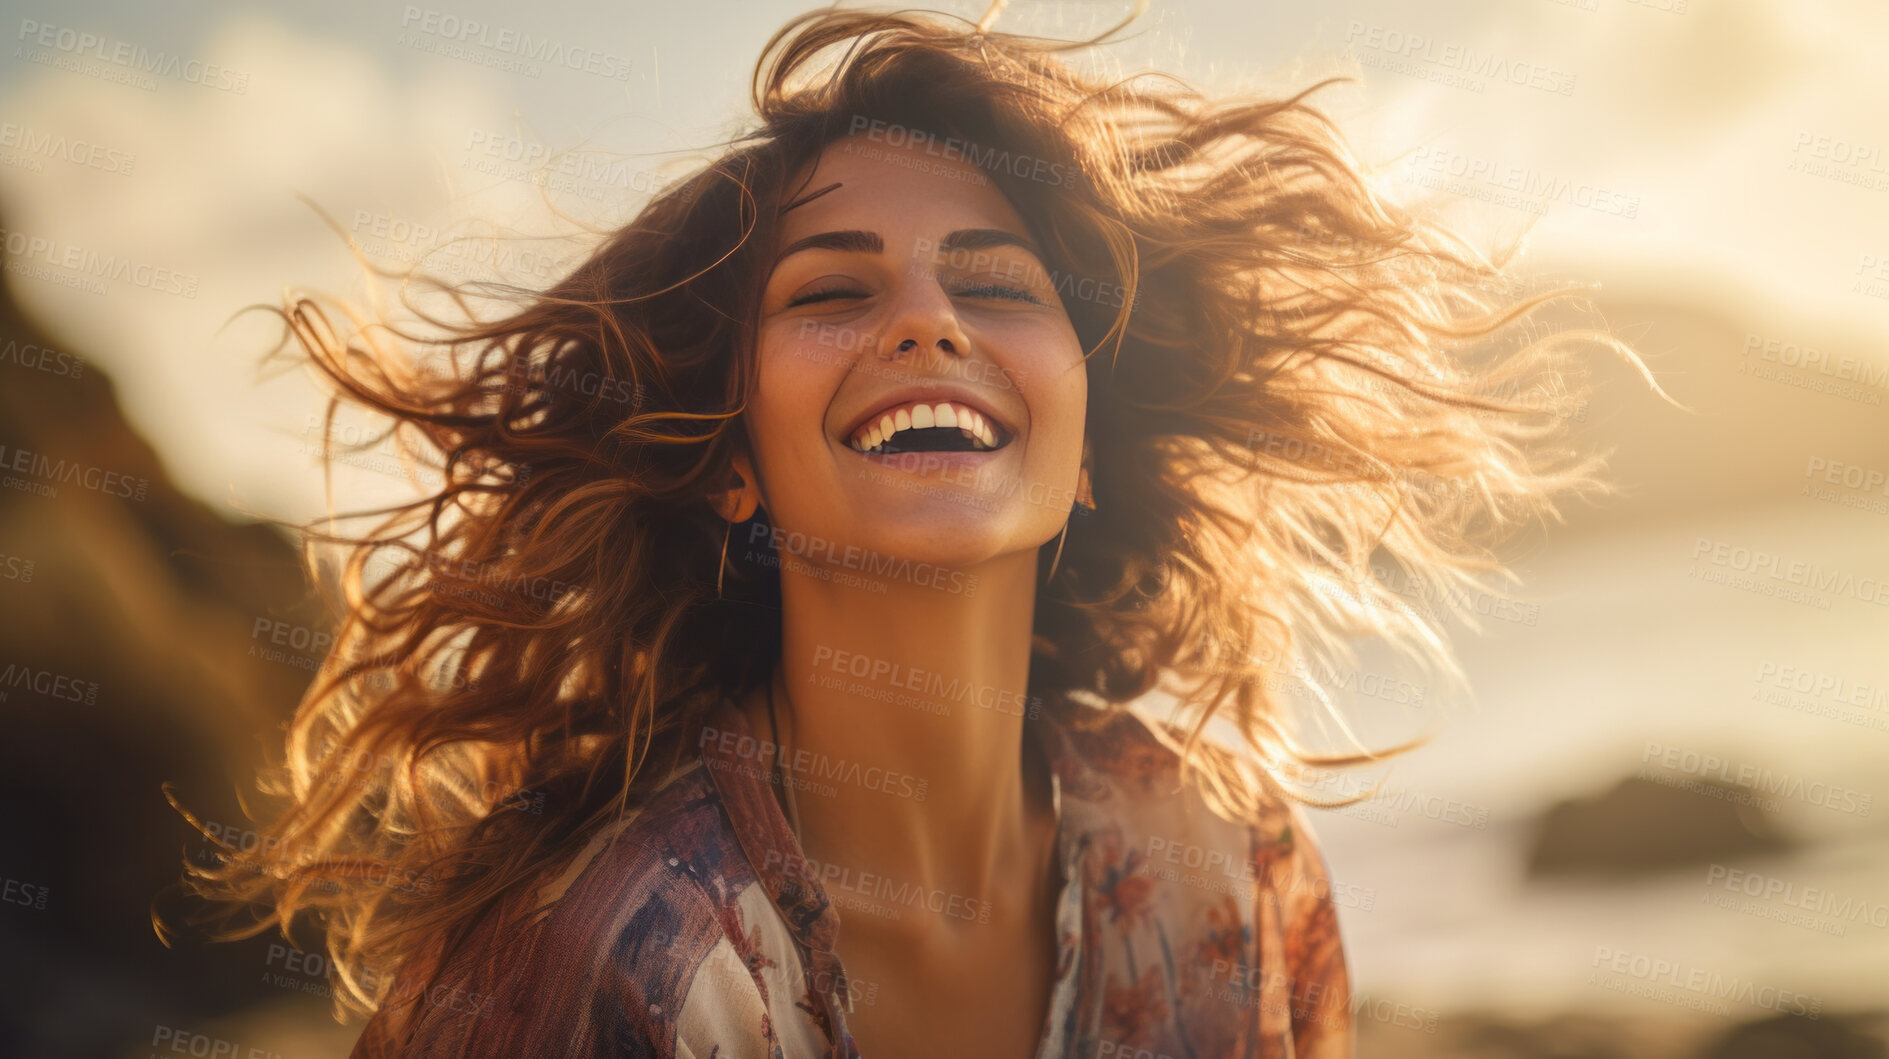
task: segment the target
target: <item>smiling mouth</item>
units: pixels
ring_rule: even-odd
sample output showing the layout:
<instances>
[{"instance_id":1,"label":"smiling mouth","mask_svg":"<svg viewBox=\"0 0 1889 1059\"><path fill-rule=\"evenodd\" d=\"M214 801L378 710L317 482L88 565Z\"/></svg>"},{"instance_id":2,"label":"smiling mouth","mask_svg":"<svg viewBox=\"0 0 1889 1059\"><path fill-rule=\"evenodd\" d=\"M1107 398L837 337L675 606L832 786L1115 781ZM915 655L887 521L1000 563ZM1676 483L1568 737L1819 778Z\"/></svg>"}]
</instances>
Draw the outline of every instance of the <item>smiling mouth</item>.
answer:
<instances>
[{"instance_id":1,"label":"smiling mouth","mask_svg":"<svg viewBox=\"0 0 1889 1059\"><path fill-rule=\"evenodd\" d=\"M993 447L976 438L964 428L928 428L916 428L900 432L891 440L871 448L858 450L868 454L889 455L914 452L983 452L996 451Z\"/></svg>"},{"instance_id":2,"label":"smiling mouth","mask_svg":"<svg viewBox=\"0 0 1889 1059\"><path fill-rule=\"evenodd\" d=\"M986 416L961 404L938 402L906 405L888 411L856 432L849 443L854 450L869 455L888 455L913 452L991 452L1005 447L1010 441Z\"/></svg>"}]
</instances>

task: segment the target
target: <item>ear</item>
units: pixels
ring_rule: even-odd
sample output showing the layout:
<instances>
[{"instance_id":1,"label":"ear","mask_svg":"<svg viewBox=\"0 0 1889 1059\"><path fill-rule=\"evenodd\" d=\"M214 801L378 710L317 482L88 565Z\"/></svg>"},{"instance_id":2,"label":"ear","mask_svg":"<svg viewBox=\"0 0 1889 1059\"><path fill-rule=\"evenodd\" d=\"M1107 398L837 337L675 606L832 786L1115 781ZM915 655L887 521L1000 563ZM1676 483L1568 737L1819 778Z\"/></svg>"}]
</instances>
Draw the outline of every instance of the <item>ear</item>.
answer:
<instances>
[{"instance_id":1,"label":"ear","mask_svg":"<svg viewBox=\"0 0 1889 1059\"><path fill-rule=\"evenodd\" d=\"M732 523L744 522L752 517L759 505L761 499L758 481L749 458L745 452L736 452L731 459L734 472L740 481L739 485L714 495L712 499L718 515Z\"/></svg>"}]
</instances>

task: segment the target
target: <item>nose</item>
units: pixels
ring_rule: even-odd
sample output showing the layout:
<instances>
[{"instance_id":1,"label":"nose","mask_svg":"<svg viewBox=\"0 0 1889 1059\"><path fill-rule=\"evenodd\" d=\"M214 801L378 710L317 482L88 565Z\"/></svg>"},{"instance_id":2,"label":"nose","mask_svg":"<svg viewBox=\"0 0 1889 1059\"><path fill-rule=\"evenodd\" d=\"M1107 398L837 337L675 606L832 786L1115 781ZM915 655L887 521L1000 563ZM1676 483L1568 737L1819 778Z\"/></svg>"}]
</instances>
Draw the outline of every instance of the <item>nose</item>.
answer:
<instances>
[{"instance_id":1,"label":"nose","mask_svg":"<svg viewBox=\"0 0 1889 1059\"><path fill-rule=\"evenodd\" d=\"M914 339L909 337L902 340L893 350L893 356L885 359L892 359L899 355L908 354L919 348L920 343ZM948 355L954 355L958 352L954 342L948 338L940 337L933 344L935 348Z\"/></svg>"},{"instance_id":2,"label":"nose","mask_svg":"<svg viewBox=\"0 0 1889 1059\"><path fill-rule=\"evenodd\" d=\"M933 275L928 273L908 279L881 332L886 337L878 355L884 360L895 360L904 356L916 354L923 358L935 353L961 359L969 354L969 345L949 296Z\"/></svg>"}]
</instances>

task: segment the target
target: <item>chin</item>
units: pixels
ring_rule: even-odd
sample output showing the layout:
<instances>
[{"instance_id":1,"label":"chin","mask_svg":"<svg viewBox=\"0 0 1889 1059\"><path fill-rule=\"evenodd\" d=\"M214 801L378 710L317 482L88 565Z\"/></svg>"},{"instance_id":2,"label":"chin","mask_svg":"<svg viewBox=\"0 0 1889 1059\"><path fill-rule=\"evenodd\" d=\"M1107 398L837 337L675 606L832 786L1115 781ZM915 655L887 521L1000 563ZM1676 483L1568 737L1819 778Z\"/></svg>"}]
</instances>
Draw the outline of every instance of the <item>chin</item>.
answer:
<instances>
[{"instance_id":1,"label":"chin","mask_svg":"<svg viewBox=\"0 0 1889 1059\"><path fill-rule=\"evenodd\" d=\"M1019 542L1016 523L1002 514L949 501L934 501L911 506L896 514L881 513L873 517L870 525L849 538L860 548L875 557L900 559L958 569L977 566L1004 554L1034 546Z\"/></svg>"}]
</instances>

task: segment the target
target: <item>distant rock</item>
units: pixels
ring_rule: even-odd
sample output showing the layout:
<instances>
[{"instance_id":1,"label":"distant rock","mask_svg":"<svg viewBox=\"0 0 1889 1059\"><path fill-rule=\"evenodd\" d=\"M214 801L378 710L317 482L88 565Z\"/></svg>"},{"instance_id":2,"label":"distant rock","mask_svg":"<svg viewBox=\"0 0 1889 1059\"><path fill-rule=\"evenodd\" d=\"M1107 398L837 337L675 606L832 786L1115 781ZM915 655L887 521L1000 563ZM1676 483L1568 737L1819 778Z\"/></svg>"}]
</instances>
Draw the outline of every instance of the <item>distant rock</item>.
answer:
<instances>
[{"instance_id":1,"label":"distant rock","mask_svg":"<svg viewBox=\"0 0 1889 1059\"><path fill-rule=\"evenodd\" d=\"M1631 775L1600 796L1557 803L1542 816L1527 860L1530 878L1572 875L1630 875L1728 859L1780 853L1795 845L1759 807L1741 804L1750 794L1744 788L1708 778L1697 781L1697 790L1672 787Z\"/></svg>"},{"instance_id":2,"label":"distant rock","mask_svg":"<svg viewBox=\"0 0 1889 1059\"><path fill-rule=\"evenodd\" d=\"M1793 1015L1782 1015L1737 1026L1699 1052L1698 1059L1882 1059L1889 1054L1889 1048L1879 1037L1867 1035L1862 1025L1854 1025L1850 1019L1826 1014L1816 1020ZM1860 1020L1881 1023L1885 1016L1879 1012L1873 1018Z\"/></svg>"},{"instance_id":3,"label":"distant rock","mask_svg":"<svg viewBox=\"0 0 1889 1059\"><path fill-rule=\"evenodd\" d=\"M1407 1016L1370 1018L1368 1009L1356 1022L1359 1056L1395 1059L1884 1059L1889 1053L1881 1034L1889 1023L1889 1012L1824 1013L1816 1020L1784 1014L1726 1026L1724 1018L1676 1009L1663 1014L1651 1006L1639 1013L1569 1010L1538 1018L1519 1018L1495 1012L1461 1012L1418 1020ZM1376 1007L1389 1011L1388 1001L1375 997Z\"/></svg>"}]
</instances>

